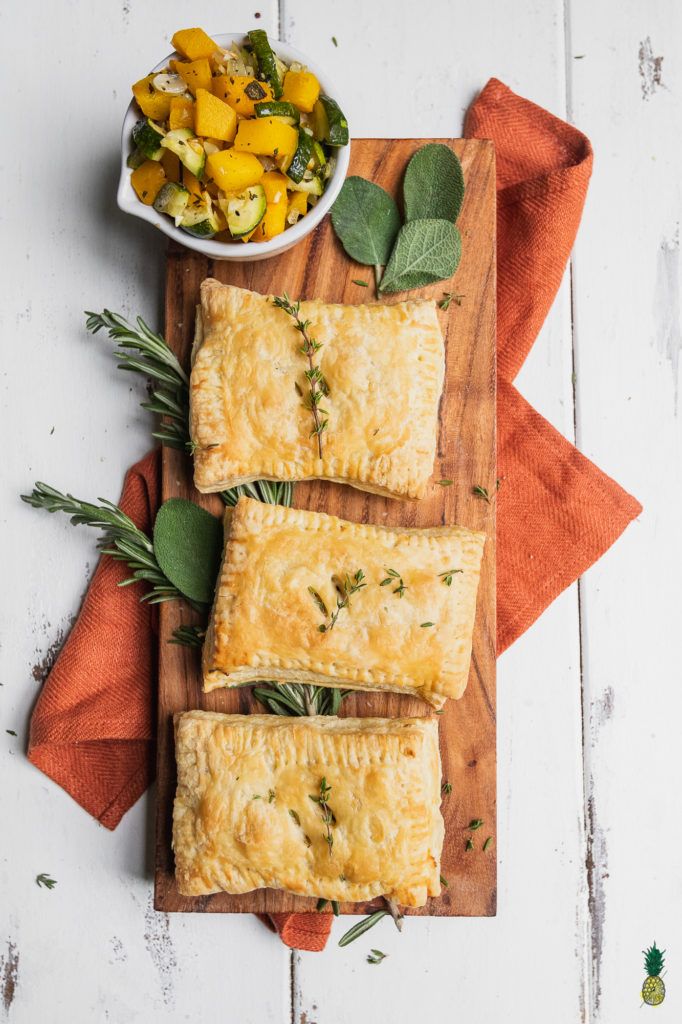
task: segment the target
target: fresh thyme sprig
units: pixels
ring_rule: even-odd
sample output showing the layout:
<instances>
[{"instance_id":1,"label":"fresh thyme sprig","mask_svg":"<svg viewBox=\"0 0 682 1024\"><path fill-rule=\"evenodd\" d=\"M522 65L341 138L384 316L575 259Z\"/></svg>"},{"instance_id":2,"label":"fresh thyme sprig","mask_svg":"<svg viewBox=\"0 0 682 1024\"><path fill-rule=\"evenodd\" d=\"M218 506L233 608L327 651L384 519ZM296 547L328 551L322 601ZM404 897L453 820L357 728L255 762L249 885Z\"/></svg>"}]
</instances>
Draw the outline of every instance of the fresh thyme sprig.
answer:
<instances>
[{"instance_id":1,"label":"fresh thyme sprig","mask_svg":"<svg viewBox=\"0 0 682 1024\"><path fill-rule=\"evenodd\" d=\"M308 331L312 321L301 319L300 314L300 301L292 302L286 292L281 296L273 297L273 304L287 313L294 320L295 328L301 334L302 340L300 351L308 360L309 368L305 373L309 386L309 394L305 406L311 410L314 425L310 435L317 437L318 453L321 459L323 454L322 435L328 426L328 414L326 410L321 408L321 403L329 393L329 387L319 365L315 363L314 358L322 345L313 338Z\"/></svg>"},{"instance_id":2,"label":"fresh thyme sprig","mask_svg":"<svg viewBox=\"0 0 682 1024\"><path fill-rule=\"evenodd\" d=\"M366 586L364 571L359 568L352 577L347 573L342 580L336 576L332 578L337 590L336 609L330 616L328 623L323 623L318 626L318 632L326 633L332 630L342 610L350 606L350 599L353 595ZM328 612L321 597L313 588L309 587L309 591L317 607L327 616Z\"/></svg>"},{"instance_id":3,"label":"fresh thyme sprig","mask_svg":"<svg viewBox=\"0 0 682 1024\"><path fill-rule=\"evenodd\" d=\"M336 820L328 802L328 798L332 787L328 785L325 777L322 777L320 783L319 794L309 794L310 800L319 805L322 813L322 820L325 826L325 840L328 846L330 858L332 856L333 842L332 826L336 824Z\"/></svg>"},{"instance_id":4,"label":"fresh thyme sprig","mask_svg":"<svg viewBox=\"0 0 682 1024\"><path fill-rule=\"evenodd\" d=\"M139 582L148 583L149 589L139 600L154 604L182 598L182 594L168 579L159 566L155 556L152 542L119 507L104 499L98 499L102 504L96 505L62 493L46 484L37 482L31 494L21 496L22 500L36 508L43 508L52 513L59 511L69 515L74 525L86 525L104 531L102 552L121 562L125 562L131 570L131 576L120 582L118 586L126 586ZM189 601L193 608L202 610L204 606L196 602Z\"/></svg>"},{"instance_id":5,"label":"fresh thyme sprig","mask_svg":"<svg viewBox=\"0 0 682 1024\"><path fill-rule=\"evenodd\" d=\"M449 587L452 585L452 580L454 575L463 573L463 569L452 569L439 573L438 575L442 582Z\"/></svg>"},{"instance_id":6,"label":"fresh thyme sprig","mask_svg":"<svg viewBox=\"0 0 682 1024\"><path fill-rule=\"evenodd\" d=\"M42 873L37 875L35 880L38 887L44 887L51 890L57 885L57 881L51 878L48 873Z\"/></svg>"},{"instance_id":7,"label":"fresh thyme sprig","mask_svg":"<svg viewBox=\"0 0 682 1024\"><path fill-rule=\"evenodd\" d=\"M392 593L397 595L402 598L407 588L400 574L396 570L389 568L385 568L385 572L387 573L387 577L382 580L379 585L382 587L398 582L396 588L392 590Z\"/></svg>"},{"instance_id":8,"label":"fresh thyme sprig","mask_svg":"<svg viewBox=\"0 0 682 1024\"><path fill-rule=\"evenodd\" d=\"M192 450L188 427L189 391L189 380L178 359L162 336L153 332L141 317L137 317L136 326L129 323L123 316L105 309L100 313L86 311L86 327L93 335L104 328L118 346L119 368L143 374L154 382L149 401L141 403L143 408L163 418L153 435L165 445L179 449Z\"/></svg>"}]
</instances>

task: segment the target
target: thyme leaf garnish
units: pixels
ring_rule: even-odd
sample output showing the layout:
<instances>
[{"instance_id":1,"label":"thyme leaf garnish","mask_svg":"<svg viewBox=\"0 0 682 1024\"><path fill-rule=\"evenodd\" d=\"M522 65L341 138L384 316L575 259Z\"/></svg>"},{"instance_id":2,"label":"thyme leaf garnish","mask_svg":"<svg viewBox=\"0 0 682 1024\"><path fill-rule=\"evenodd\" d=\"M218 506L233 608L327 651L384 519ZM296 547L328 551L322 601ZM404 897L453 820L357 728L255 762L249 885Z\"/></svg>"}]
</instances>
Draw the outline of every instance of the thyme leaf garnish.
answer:
<instances>
[{"instance_id":1,"label":"thyme leaf garnish","mask_svg":"<svg viewBox=\"0 0 682 1024\"><path fill-rule=\"evenodd\" d=\"M378 584L382 587L396 583L397 583L396 588L392 590L392 593L397 595L402 598L407 588L400 574L396 570L385 567L385 571L388 575Z\"/></svg>"},{"instance_id":2,"label":"thyme leaf garnish","mask_svg":"<svg viewBox=\"0 0 682 1024\"><path fill-rule=\"evenodd\" d=\"M457 306L461 306L464 295L451 292L444 292L441 300L438 304L439 308L444 311L448 310L453 300Z\"/></svg>"},{"instance_id":3,"label":"thyme leaf garnish","mask_svg":"<svg viewBox=\"0 0 682 1024\"><path fill-rule=\"evenodd\" d=\"M309 385L309 393L305 402L306 407L311 411L313 419L313 428L310 435L317 438L319 459L323 456L322 435L328 425L328 412L321 408L321 402L329 393L328 385L318 364L314 363L314 358L322 345L313 338L309 332L311 321L302 319L300 315L300 301L292 302L286 292L281 296L273 297L273 305L287 313L294 321L295 329L301 334L302 342L299 352L308 359L309 369L304 372Z\"/></svg>"},{"instance_id":4,"label":"thyme leaf garnish","mask_svg":"<svg viewBox=\"0 0 682 1024\"><path fill-rule=\"evenodd\" d=\"M322 820L326 829L324 838L328 846L330 856L332 855L333 841L332 826L336 824L336 819L328 803L328 798L332 787L328 785L325 777L321 777L319 794L310 794L309 798L320 806L322 816Z\"/></svg>"},{"instance_id":5,"label":"thyme leaf garnish","mask_svg":"<svg viewBox=\"0 0 682 1024\"><path fill-rule=\"evenodd\" d=\"M387 956L388 955L377 949L372 949L368 955L366 959L368 964L380 964Z\"/></svg>"},{"instance_id":6,"label":"thyme leaf garnish","mask_svg":"<svg viewBox=\"0 0 682 1024\"><path fill-rule=\"evenodd\" d=\"M366 586L365 577L363 569L358 569L352 577L347 573L342 580L338 577L333 577L337 592L336 609L331 615L328 623L323 623L318 626L318 631L324 634L332 630L342 609L350 607L350 599L353 595ZM319 608L320 606L313 593L313 599ZM325 609L325 615L329 613ZM312 588L308 588L311 593Z\"/></svg>"},{"instance_id":7,"label":"thyme leaf garnish","mask_svg":"<svg viewBox=\"0 0 682 1024\"><path fill-rule=\"evenodd\" d=\"M53 879L46 873L41 873L35 878L36 884L40 887L44 887L51 890L57 885L57 881Z\"/></svg>"},{"instance_id":8,"label":"thyme leaf garnish","mask_svg":"<svg viewBox=\"0 0 682 1024\"><path fill-rule=\"evenodd\" d=\"M491 500L489 491L484 487L480 485L474 485L472 488L472 493L486 501L489 505Z\"/></svg>"},{"instance_id":9,"label":"thyme leaf garnish","mask_svg":"<svg viewBox=\"0 0 682 1024\"><path fill-rule=\"evenodd\" d=\"M449 587L452 585L452 581L454 574L463 574L463 569L452 569L439 573L438 575L442 582Z\"/></svg>"},{"instance_id":10,"label":"thyme leaf garnish","mask_svg":"<svg viewBox=\"0 0 682 1024\"><path fill-rule=\"evenodd\" d=\"M449 796L452 791L452 784L448 781L444 781L441 786L441 793L445 796Z\"/></svg>"},{"instance_id":11,"label":"thyme leaf garnish","mask_svg":"<svg viewBox=\"0 0 682 1024\"><path fill-rule=\"evenodd\" d=\"M469 830L474 831L480 829L484 823L483 819L477 818L479 819L472 819L467 827Z\"/></svg>"},{"instance_id":12,"label":"thyme leaf garnish","mask_svg":"<svg viewBox=\"0 0 682 1024\"><path fill-rule=\"evenodd\" d=\"M490 837L487 837L483 844L483 845L482 849L484 853L489 848L493 841L492 836L488 836Z\"/></svg>"}]
</instances>

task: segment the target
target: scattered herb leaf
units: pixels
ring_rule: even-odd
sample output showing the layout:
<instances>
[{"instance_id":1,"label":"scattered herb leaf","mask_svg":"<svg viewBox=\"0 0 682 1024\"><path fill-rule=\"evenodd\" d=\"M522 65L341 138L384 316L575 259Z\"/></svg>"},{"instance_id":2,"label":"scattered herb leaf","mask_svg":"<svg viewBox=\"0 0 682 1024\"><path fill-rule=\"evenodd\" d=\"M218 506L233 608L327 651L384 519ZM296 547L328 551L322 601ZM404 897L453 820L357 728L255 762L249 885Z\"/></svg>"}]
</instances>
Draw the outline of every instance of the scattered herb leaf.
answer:
<instances>
[{"instance_id":1,"label":"scattered herb leaf","mask_svg":"<svg viewBox=\"0 0 682 1024\"><path fill-rule=\"evenodd\" d=\"M385 910L378 910L364 918L349 929L341 938L338 943L339 946L346 946L375 926L383 917L388 916L389 911Z\"/></svg>"},{"instance_id":2,"label":"scattered herb leaf","mask_svg":"<svg viewBox=\"0 0 682 1024\"><path fill-rule=\"evenodd\" d=\"M452 784L448 781L444 781L441 786L441 791L444 796L449 796L452 791Z\"/></svg>"},{"instance_id":3,"label":"scattered herb leaf","mask_svg":"<svg viewBox=\"0 0 682 1024\"><path fill-rule=\"evenodd\" d=\"M386 578L380 581L380 586L383 587L395 583L397 584L396 588L392 590L392 593L397 595L402 598L407 588L400 574L396 570L388 568L383 569L387 574Z\"/></svg>"},{"instance_id":4,"label":"scattered herb leaf","mask_svg":"<svg viewBox=\"0 0 682 1024\"><path fill-rule=\"evenodd\" d=\"M338 47L338 42L335 36L332 36L331 39L335 47Z\"/></svg>"},{"instance_id":5,"label":"scattered herb leaf","mask_svg":"<svg viewBox=\"0 0 682 1024\"><path fill-rule=\"evenodd\" d=\"M472 819L467 827L469 830L474 831L480 829L484 823L483 819L477 818L479 819Z\"/></svg>"},{"instance_id":6,"label":"scattered herb leaf","mask_svg":"<svg viewBox=\"0 0 682 1024\"><path fill-rule=\"evenodd\" d=\"M436 482L442 487L445 487L452 486L453 482L454 482L452 479L444 478Z\"/></svg>"},{"instance_id":7,"label":"scattered herb leaf","mask_svg":"<svg viewBox=\"0 0 682 1024\"><path fill-rule=\"evenodd\" d=\"M16 731L15 731L11 729L5 729L6 733L12 736L16 737L17 735Z\"/></svg>"},{"instance_id":8,"label":"scattered herb leaf","mask_svg":"<svg viewBox=\"0 0 682 1024\"><path fill-rule=\"evenodd\" d=\"M449 884L446 878L441 874L440 877L440 882L445 888L449 888Z\"/></svg>"},{"instance_id":9,"label":"scattered herb leaf","mask_svg":"<svg viewBox=\"0 0 682 1024\"><path fill-rule=\"evenodd\" d=\"M439 218L455 223L459 214L464 196L464 179L460 161L450 148L442 144L432 143L421 147L409 161L405 174L403 188L405 208L405 217L408 222L420 219Z\"/></svg>"},{"instance_id":10,"label":"scattered herb leaf","mask_svg":"<svg viewBox=\"0 0 682 1024\"><path fill-rule=\"evenodd\" d=\"M308 591L317 607L321 611L323 615L327 616L329 613L326 604L317 590L311 586L308 586Z\"/></svg>"},{"instance_id":11,"label":"scattered herb leaf","mask_svg":"<svg viewBox=\"0 0 682 1024\"><path fill-rule=\"evenodd\" d=\"M470 836L466 842L465 846L465 850L468 852L474 849L474 845L473 840Z\"/></svg>"},{"instance_id":12,"label":"scattered herb leaf","mask_svg":"<svg viewBox=\"0 0 682 1024\"><path fill-rule=\"evenodd\" d=\"M337 917L340 915L340 911L339 902L336 900L332 900L331 905L333 914Z\"/></svg>"},{"instance_id":13,"label":"scattered herb leaf","mask_svg":"<svg viewBox=\"0 0 682 1024\"><path fill-rule=\"evenodd\" d=\"M367 281L360 279L352 279L352 283L353 283L358 286L365 287L369 287L369 285Z\"/></svg>"},{"instance_id":14,"label":"scattered herb leaf","mask_svg":"<svg viewBox=\"0 0 682 1024\"><path fill-rule=\"evenodd\" d=\"M489 848L493 841L492 836L488 836L490 837L487 837L484 843L482 848L484 853L488 848Z\"/></svg>"},{"instance_id":15,"label":"scattered herb leaf","mask_svg":"<svg viewBox=\"0 0 682 1024\"><path fill-rule=\"evenodd\" d=\"M323 910L328 903L330 901L321 897L317 902L316 909L319 912Z\"/></svg>"},{"instance_id":16,"label":"scattered herb leaf","mask_svg":"<svg viewBox=\"0 0 682 1024\"><path fill-rule=\"evenodd\" d=\"M269 789L268 798L268 803L272 803L274 800L276 795L274 790L273 789Z\"/></svg>"},{"instance_id":17,"label":"scattered herb leaf","mask_svg":"<svg viewBox=\"0 0 682 1024\"><path fill-rule=\"evenodd\" d=\"M490 505L490 495L487 489L480 485L474 485L472 488L472 493L477 496L482 498L484 500Z\"/></svg>"},{"instance_id":18,"label":"scattered herb leaf","mask_svg":"<svg viewBox=\"0 0 682 1024\"><path fill-rule=\"evenodd\" d=\"M391 293L418 288L436 281L448 278L457 270L461 256L461 236L454 224L442 219L429 218L409 221L401 228L380 285L380 292Z\"/></svg>"},{"instance_id":19,"label":"scattered herb leaf","mask_svg":"<svg viewBox=\"0 0 682 1024\"><path fill-rule=\"evenodd\" d=\"M51 890L57 885L57 881L53 879L46 873L42 873L36 876L35 881L39 887L44 887Z\"/></svg>"},{"instance_id":20,"label":"scattered herb leaf","mask_svg":"<svg viewBox=\"0 0 682 1024\"><path fill-rule=\"evenodd\" d=\"M435 624L433 622L428 621L420 624L420 628L426 628L433 627Z\"/></svg>"},{"instance_id":21,"label":"scattered herb leaf","mask_svg":"<svg viewBox=\"0 0 682 1024\"><path fill-rule=\"evenodd\" d=\"M388 955L377 949L372 949L368 955L366 959L368 964L378 964L382 962Z\"/></svg>"},{"instance_id":22,"label":"scattered herb leaf","mask_svg":"<svg viewBox=\"0 0 682 1024\"><path fill-rule=\"evenodd\" d=\"M461 306L464 295L451 292L444 292L443 297L438 304L439 308L444 311L448 310L453 300L457 306Z\"/></svg>"},{"instance_id":23,"label":"scattered herb leaf","mask_svg":"<svg viewBox=\"0 0 682 1024\"><path fill-rule=\"evenodd\" d=\"M291 809L289 809L289 814L294 821L299 827L301 825L300 818L298 814L295 810Z\"/></svg>"}]
</instances>

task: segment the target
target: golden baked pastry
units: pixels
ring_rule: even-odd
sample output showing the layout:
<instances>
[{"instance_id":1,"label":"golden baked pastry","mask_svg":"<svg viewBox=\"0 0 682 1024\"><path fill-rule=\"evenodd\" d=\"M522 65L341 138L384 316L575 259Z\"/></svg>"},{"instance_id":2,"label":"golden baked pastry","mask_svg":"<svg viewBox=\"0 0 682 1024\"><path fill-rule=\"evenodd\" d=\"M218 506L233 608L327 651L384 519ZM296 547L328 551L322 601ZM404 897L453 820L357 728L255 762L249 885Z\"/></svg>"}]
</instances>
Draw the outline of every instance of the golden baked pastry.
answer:
<instances>
[{"instance_id":1,"label":"golden baked pastry","mask_svg":"<svg viewBox=\"0 0 682 1024\"><path fill-rule=\"evenodd\" d=\"M440 893L440 861L444 830L440 809L440 762L436 719L342 719L333 717L287 718L270 715L226 715L192 710L175 717L178 782L173 818L173 842L179 893L193 897L217 892L242 893L264 887L282 889L300 895L344 901L359 901L385 895L402 905L416 907Z\"/></svg>"},{"instance_id":2,"label":"golden baked pastry","mask_svg":"<svg viewBox=\"0 0 682 1024\"><path fill-rule=\"evenodd\" d=\"M323 434L321 459L316 436L311 436L312 416L304 401L310 389L305 374L309 363L300 350L302 338L289 314L273 305L272 298L210 279L202 282L190 385L190 430L194 446L194 482L199 492L214 492L259 479L286 481L320 478L347 483L361 489L412 500L423 496L434 465L439 404L444 374L444 347L434 301L410 301L387 305L333 305L314 300L301 302L301 317L311 320L310 332L321 345L316 357L330 390L324 404L328 425Z\"/></svg>"},{"instance_id":3,"label":"golden baked pastry","mask_svg":"<svg viewBox=\"0 0 682 1024\"><path fill-rule=\"evenodd\" d=\"M445 697L460 698L467 684L484 535L457 526L426 529L408 529L355 524L329 515L262 503L249 498L240 498L226 523L225 549L203 653L204 690L265 680L278 680L366 690L384 689L413 694L439 706ZM352 592L343 608L344 588Z\"/></svg>"}]
</instances>

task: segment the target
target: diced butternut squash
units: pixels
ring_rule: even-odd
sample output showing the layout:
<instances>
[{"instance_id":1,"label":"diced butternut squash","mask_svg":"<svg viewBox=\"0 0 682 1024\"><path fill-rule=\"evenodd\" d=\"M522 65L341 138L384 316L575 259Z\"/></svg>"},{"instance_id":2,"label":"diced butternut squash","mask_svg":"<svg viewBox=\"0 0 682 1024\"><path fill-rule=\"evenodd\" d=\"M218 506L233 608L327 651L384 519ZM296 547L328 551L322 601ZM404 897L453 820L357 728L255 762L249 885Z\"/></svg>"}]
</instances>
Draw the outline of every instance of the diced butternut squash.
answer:
<instances>
[{"instance_id":1,"label":"diced butternut squash","mask_svg":"<svg viewBox=\"0 0 682 1024\"><path fill-rule=\"evenodd\" d=\"M171 182L175 182L179 183L181 179L181 166L180 161L177 155L169 150L164 148L162 156L160 161L166 175L166 179Z\"/></svg>"},{"instance_id":2,"label":"diced butternut squash","mask_svg":"<svg viewBox=\"0 0 682 1024\"><path fill-rule=\"evenodd\" d=\"M163 121L169 116L171 100L171 96L154 88L153 83L154 75L150 74L133 85L132 91L138 105L145 116L157 121Z\"/></svg>"},{"instance_id":3,"label":"diced butternut squash","mask_svg":"<svg viewBox=\"0 0 682 1024\"><path fill-rule=\"evenodd\" d=\"M186 189L187 188L191 195L201 199L202 196L202 188L198 178L193 173L183 166L182 173L182 182Z\"/></svg>"},{"instance_id":4,"label":"diced butternut squash","mask_svg":"<svg viewBox=\"0 0 682 1024\"><path fill-rule=\"evenodd\" d=\"M250 76L223 75L213 78L212 84L214 95L230 105L242 117L253 117L255 113L255 103L273 100L273 94L269 85L265 82L260 82ZM246 91L247 87L253 93L253 97L249 96ZM258 98L260 92L265 93Z\"/></svg>"},{"instance_id":5,"label":"diced butternut squash","mask_svg":"<svg viewBox=\"0 0 682 1024\"><path fill-rule=\"evenodd\" d=\"M298 191L294 191L289 194L287 217L294 212L298 215L299 218L305 215L307 211L307 194L304 192Z\"/></svg>"},{"instance_id":6,"label":"diced butternut squash","mask_svg":"<svg viewBox=\"0 0 682 1024\"><path fill-rule=\"evenodd\" d=\"M233 108L205 89L199 88L196 94L195 128L196 134L205 138L210 138L228 142L233 142L237 128L237 116Z\"/></svg>"},{"instance_id":7,"label":"diced butternut squash","mask_svg":"<svg viewBox=\"0 0 682 1024\"><path fill-rule=\"evenodd\" d=\"M263 155L278 156L293 155L296 149L298 140L298 133L292 126L274 118L260 118L252 120L243 120L239 122L234 142L234 148L238 151Z\"/></svg>"},{"instance_id":8,"label":"diced butternut squash","mask_svg":"<svg viewBox=\"0 0 682 1024\"><path fill-rule=\"evenodd\" d=\"M212 73L207 58L203 58L189 63L183 62L176 62L176 70L194 96L196 96L198 89L211 90Z\"/></svg>"},{"instance_id":9,"label":"diced butternut squash","mask_svg":"<svg viewBox=\"0 0 682 1024\"><path fill-rule=\"evenodd\" d=\"M228 149L208 156L206 163L208 176L225 192L238 192L259 182L263 175L264 169L257 157L249 153L235 151L235 149Z\"/></svg>"},{"instance_id":10,"label":"diced butternut squash","mask_svg":"<svg viewBox=\"0 0 682 1024\"><path fill-rule=\"evenodd\" d=\"M158 161L147 160L131 173L131 184L141 202L146 205L152 205L159 191L166 181L166 175L162 164Z\"/></svg>"},{"instance_id":11,"label":"diced butternut squash","mask_svg":"<svg viewBox=\"0 0 682 1024\"><path fill-rule=\"evenodd\" d=\"M263 176L260 181L265 191L266 199L268 203L287 202L287 178L282 174L276 171L268 171Z\"/></svg>"},{"instance_id":12,"label":"diced butternut squash","mask_svg":"<svg viewBox=\"0 0 682 1024\"><path fill-rule=\"evenodd\" d=\"M200 27L176 31L171 40L175 50L189 61L194 61L204 58L208 58L219 48L217 43Z\"/></svg>"},{"instance_id":13,"label":"diced butternut squash","mask_svg":"<svg viewBox=\"0 0 682 1024\"><path fill-rule=\"evenodd\" d=\"M286 201L275 203L268 203L263 218L250 237L252 241L266 241L283 232L286 226L287 205Z\"/></svg>"},{"instance_id":14,"label":"diced butternut squash","mask_svg":"<svg viewBox=\"0 0 682 1024\"><path fill-rule=\"evenodd\" d=\"M170 130L174 130L180 128L187 128L194 131L194 104L192 100L186 97L179 96L175 96L171 98L170 104L169 123Z\"/></svg>"},{"instance_id":15,"label":"diced butternut squash","mask_svg":"<svg viewBox=\"0 0 682 1024\"><path fill-rule=\"evenodd\" d=\"M312 112L314 105L317 101L320 93L320 84L315 75L310 72L298 71L290 71L285 74L283 85L283 92L282 99L295 105L300 110L304 112Z\"/></svg>"}]
</instances>

